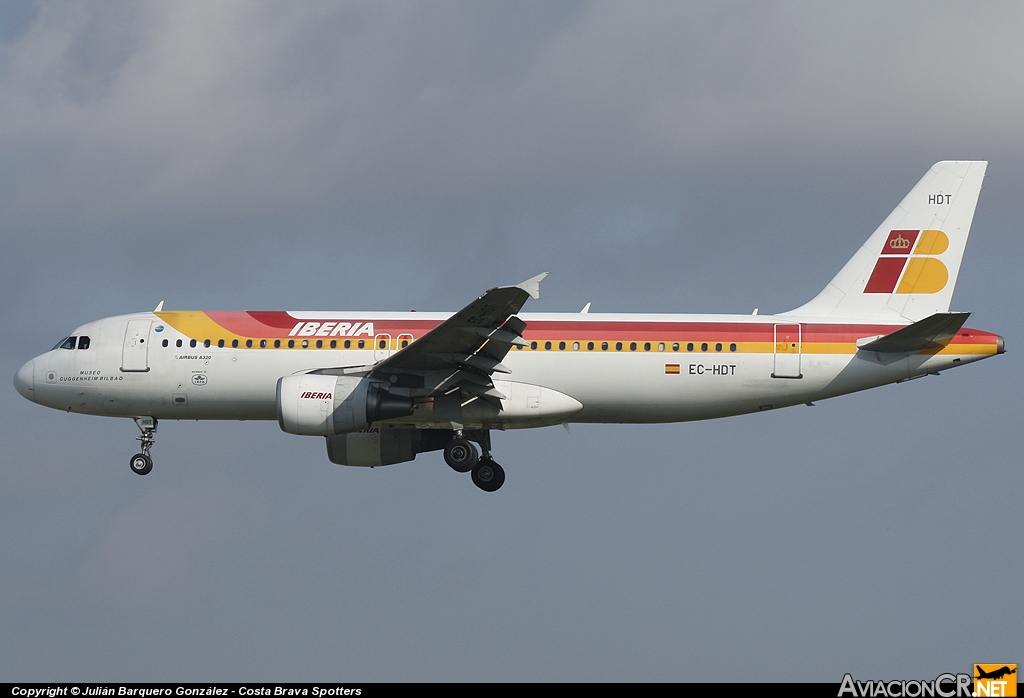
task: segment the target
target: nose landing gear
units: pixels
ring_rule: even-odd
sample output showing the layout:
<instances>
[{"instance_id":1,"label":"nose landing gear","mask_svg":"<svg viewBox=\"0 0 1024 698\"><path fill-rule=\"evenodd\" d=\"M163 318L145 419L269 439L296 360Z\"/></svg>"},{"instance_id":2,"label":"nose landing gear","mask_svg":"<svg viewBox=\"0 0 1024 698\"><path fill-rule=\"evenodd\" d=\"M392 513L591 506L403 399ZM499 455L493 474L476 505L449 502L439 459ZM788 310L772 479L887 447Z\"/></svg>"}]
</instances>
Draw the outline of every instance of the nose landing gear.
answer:
<instances>
[{"instance_id":1,"label":"nose landing gear","mask_svg":"<svg viewBox=\"0 0 1024 698\"><path fill-rule=\"evenodd\" d=\"M444 449L444 457L447 464L458 472L471 472L471 477L474 484L481 489L487 492L493 492L499 489L505 481L505 475L503 468L493 460L490 454L490 440L489 431L469 432L471 438L481 444L482 455L478 454L477 449L460 429L454 433L454 437Z\"/></svg>"},{"instance_id":2,"label":"nose landing gear","mask_svg":"<svg viewBox=\"0 0 1024 698\"><path fill-rule=\"evenodd\" d=\"M153 466L153 462L150 455L150 450L155 443L155 439L154 435L157 429L157 419L154 417L139 417L133 418L142 433L136 439L141 442L142 452L135 455L130 459L130 467L133 472L140 475L145 475L152 471Z\"/></svg>"}]
</instances>

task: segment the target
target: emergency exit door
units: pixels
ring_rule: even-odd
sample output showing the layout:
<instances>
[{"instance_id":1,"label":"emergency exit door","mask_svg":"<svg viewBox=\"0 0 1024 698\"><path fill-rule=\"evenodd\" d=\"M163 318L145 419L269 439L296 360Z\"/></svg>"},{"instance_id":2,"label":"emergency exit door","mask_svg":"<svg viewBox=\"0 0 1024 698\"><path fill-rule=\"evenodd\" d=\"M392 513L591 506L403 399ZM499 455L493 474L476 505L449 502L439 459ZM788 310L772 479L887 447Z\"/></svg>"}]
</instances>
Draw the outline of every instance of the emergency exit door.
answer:
<instances>
[{"instance_id":1,"label":"emergency exit door","mask_svg":"<svg viewBox=\"0 0 1024 698\"><path fill-rule=\"evenodd\" d=\"M374 361L377 362L381 361L387 358L391 355L391 334L377 334L374 339Z\"/></svg>"},{"instance_id":2,"label":"emergency exit door","mask_svg":"<svg viewBox=\"0 0 1024 698\"><path fill-rule=\"evenodd\" d=\"M797 324L775 324L774 329L774 368L772 378L801 378L801 361L802 347L801 326Z\"/></svg>"}]
</instances>

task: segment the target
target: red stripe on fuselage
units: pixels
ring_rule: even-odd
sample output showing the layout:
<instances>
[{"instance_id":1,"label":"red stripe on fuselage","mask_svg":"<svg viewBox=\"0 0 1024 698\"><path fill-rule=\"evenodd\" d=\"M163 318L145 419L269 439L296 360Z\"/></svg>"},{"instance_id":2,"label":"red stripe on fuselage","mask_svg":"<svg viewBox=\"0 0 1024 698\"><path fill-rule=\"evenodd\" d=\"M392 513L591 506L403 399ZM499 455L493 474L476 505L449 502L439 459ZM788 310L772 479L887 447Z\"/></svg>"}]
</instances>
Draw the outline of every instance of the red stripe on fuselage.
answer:
<instances>
[{"instance_id":1,"label":"red stripe on fuselage","mask_svg":"<svg viewBox=\"0 0 1024 698\"><path fill-rule=\"evenodd\" d=\"M638 321L622 321L530 320L524 334L526 340L637 341L677 341L774 342L776 322ZM338 322L341 316L324 319L298 319L284 311L206 311L207 316L233 334L255 338L284 338L300 322ZM820 342L854 342L861 338L890 334L903 326L888 324L857 324L839 323L813 324L801 323L803 343ZM353 323L373 322L375 334L385 333L395 337L400 334L410 334L417 339L441 323L437 320L390 319L382 320L345 320ZM997 335L964 327L951 342L955 344L991 344L997 340Z\"/></svg>"}]
</instances>

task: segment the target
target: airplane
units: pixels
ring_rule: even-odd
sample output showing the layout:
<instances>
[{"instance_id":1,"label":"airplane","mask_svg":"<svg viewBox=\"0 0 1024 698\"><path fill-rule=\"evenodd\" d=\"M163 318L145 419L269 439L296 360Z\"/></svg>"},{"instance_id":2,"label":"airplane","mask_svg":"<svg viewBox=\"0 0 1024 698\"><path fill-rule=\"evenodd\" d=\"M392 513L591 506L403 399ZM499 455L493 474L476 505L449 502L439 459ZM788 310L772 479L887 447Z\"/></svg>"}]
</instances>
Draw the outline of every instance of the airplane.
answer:
<instances>
[{"instance_id":1,"label":"airplane","mask_svg":"<svg viewBox=\"0 0 1024 698\"><path fill-rule=\"evenodd\" d=\"M981 665L975 665L976 675L976 679L992 679L997 680L1009 675L1016 673L1016 668L1011 669L1009 666L1005 665L998 669L988 672L981 669Z\"/></svg>"},{"instance_id":2,"label":"airplane","mask_svg":"<svg viewBox=\"0 0 1024 698\"><path fill-rule=\"evenodd\" d=\"M1005 352L1002 336L963 327L970 313L948 311L987 165L985 161L946 161L935 164L819 294L801 307L774 315L622 314L580 313L520 313L528 298L538 299L543 273L517 285L492 288L457 313L398 313L165 310L162 302L152 311L103 319L80 326L51 350L23 364L13 381L20 395L43 406L79 413L132 418L140 430L141 452L130 458L130 469L143 476L153 469L151 453L159 420L276 420L288 434L325 437L328 459L338 465L374 467L410 461L421 453L442 450L446 463L489 493L502 487L505 471L492 457L490 431L577 423L663 423L718 418L803 404L887 384L908 381Z\"/></svg>"}]
</instances>

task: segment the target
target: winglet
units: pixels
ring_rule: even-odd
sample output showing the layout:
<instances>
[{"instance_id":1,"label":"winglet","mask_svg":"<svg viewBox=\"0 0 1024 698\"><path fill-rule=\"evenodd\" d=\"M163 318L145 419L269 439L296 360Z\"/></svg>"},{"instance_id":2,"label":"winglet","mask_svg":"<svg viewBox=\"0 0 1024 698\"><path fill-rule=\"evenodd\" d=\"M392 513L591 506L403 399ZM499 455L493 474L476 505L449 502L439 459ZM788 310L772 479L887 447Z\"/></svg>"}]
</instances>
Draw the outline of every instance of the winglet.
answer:
<instances>
[{"instance_id":1,"label":"winglet","mask_svg":"<svg viewBox=\"0 0 1024 698\"><path fill-rule=\"evenodd\" d=\"M525 291L535 300L540 299L540 283L548 274L548 272L544 272L521 283L515 286Z\"/></svg>"},{"instance_id":2,"label":"winglet","mask_svg":"<svg viewBox=\"0 0 1024 698\"><path fill-rule=\"evenodd\" d=\"M156 313L160 312L163 310L164 302L165 301L161 300L158 305L153 312Z\"/></svg>"}]
</instances>

